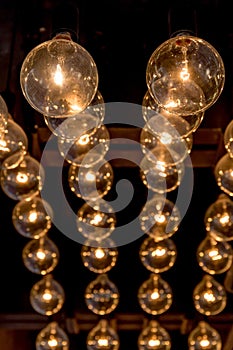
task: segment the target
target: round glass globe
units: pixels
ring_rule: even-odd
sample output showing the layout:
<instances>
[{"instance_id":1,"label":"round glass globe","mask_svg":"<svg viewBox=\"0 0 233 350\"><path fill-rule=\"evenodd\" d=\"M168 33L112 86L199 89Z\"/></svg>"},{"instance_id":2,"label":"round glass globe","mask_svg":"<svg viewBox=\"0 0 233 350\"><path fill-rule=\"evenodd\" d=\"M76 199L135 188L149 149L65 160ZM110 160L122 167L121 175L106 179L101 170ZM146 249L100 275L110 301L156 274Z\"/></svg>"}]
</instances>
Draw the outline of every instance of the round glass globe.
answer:
<instances>
[{"instance_id":1,"label":"round glass globe","mask_svg":"<svg viewBox=\"0 0 233 350\"><path fill-rule=\"evenodd\" d=\"M42 237L43 238L31 240L24 248L22 254L24 264L27 269L33 273L44 275L53 271L56 266L57 266L59 258L59 251L56 245L46 236Z\"/></svg>"},{"instance_id":2,"label":"round glass globe","mask_svg":"<svg viewBox=\"0 0 233 350\"><path fill-rule=\"evenodd\" d=\"M184 115L196 114L204 111L214 104L219 97L223 89L225 81L225 70L222 58L215 48L209 43L200 38L186 34L173 37L161 44L152 54L148 62L146 72L146 80L148 89L151 95L158 105L169 112Z\"/></svg>"},{"instance_id":3,"label":"round glass globe","mask_svg":"<svg viewBox=\"0 0 233 350\"><path fill-rule=\"evenodd\" d=\"M44 200L39 197L35 196L29 200L25 199L18 202L13 209L12 218L13 224L18 233L27 238L37 239L45 235L51 227L52 225L53 212L51 206Z\"/></svg>"},{"instance_id":4,"label":"round glass globe","mask_svg":"<svg viewBox=\"0 0 233 350\"><path fill-rule=\"evenodd\" d=\"M226 150L231 158L232 156L233 158L233 119L227 126L224 133L224 143Z\"/></svg>"},{"instance_id":5,"label":"round glass globe","mask_svg":"<svg viewBox=\"0 0 233 350\"><path fill-rule=\"evenodd\" d=\"M150 349L159 350L170 350L171 348L171 339L169 334L166 330L165 328L161 327L159 323L155 320L151 320L147 326L143 329L139 336L138 341L138 346L139 350L146 350Z\"/></svg>"},{"instance_id":6,"label":"round glass globe","mask_svg":"<svg viewBox=\"0 0 233 350\"><path fill-rule=\"evenodd\" d=\"M233 158L229 155L231 154L227 153L220 158L215 166L214 171L214 173L217 184L221 190L230 196L233 196Z\"/></svg>"},{"instance_id":7,"label":"round glass globe","mask_svg":"<svg viewBox=\"0 0 233 350\"><path fill-rule=\"evenodd\" d=\"M46 327L41 330L36 339L36 350L69 350L69 339L67 335L61 327L60 328L57 322L50 322Z\"/></svg>"},{"instance_id":8,"label":"round glass globe","mask_svg":"<svg viewBox=\"0 0 233 350\"><path fill-rule=\"evenodd\" d=\"M107 320L103 319L101 319L95 327L88 333L87 340L87 349L90 350L100 350L104 349L113 350L118 350L119 348L119 338L116 332L109 324Z\"/></svg>"},{"instance_id":9,"label":"round glass globe","mask_svg":"<svg viewBox=\"0 0 233 350\"><path fill-rule=\"evenodd\" d=\"M98 82L98 74L96 65L90 54L80 45L75 42L73 42L69 33L57 34L52 40L41 43L29 52L23 62L20 73L20 82L22 91L29 104L37 111L43 115L51 117L68 117L76 114L84 110L91 102L97 92Z\"/></svg>"},{"instance_id":10,"label":"round glass globe","mask_svg":"<svg viewBox=\"0 0 233 350\"><path fill-rule=\"evenodd\" d=\"M38 195L43 186L45 174L42 165L34 158L29 155L23 152L19 151L11 155L4 160L2 164L0 179L2 189L5 194L10 198L14 200L21 200L26 198L30 199L34 196Z\"/></svg>"},{"instance_id":11,"label":"round glass globe","mask_svg":"<svg viewBox=\"0 0 233 350\"><path fill-rule=\"evenodd\" d=\"M197 326L197 327L193 329L190 333L188 337L188 342L189 350L221 350L222 348L222 342L220 334L212 327L209 324L204 321L200 321Z\"/></svg>"},{"instance_id":12,"label":"round glass globe","mask_svg":"<svg viewBox=\"0 0 233 350\"><path fill-rule=\"evenodd\" d=\"M34 310L40 314L50 316L55 314L59 312L64 304L65 294L63 289L61 285L56 281L55 281L51 275L45 275L40 281L33 285L30 294L30 302Z\"/></svg>"},{"instance_id":13,"label":"round glass globe","mask_svg":"<svg viewBox=\"0 0 233 350\"><path fill-rule=\"evenodd\" d=\"M8 120L8 108L5 101L1 95L0 96L0 139L3 132L4 132L7 126Z\"/></svg>"},{"instance_id":14,"label":"round glass globe","mask_svg":"<svg viewBox=\"0 0 233 350\"><path fill-rule=\"evenodd\" d=\"M111 282L106 274L102 274L97 276L97 278L88 285L85 292L85 299L88 309L94 313L100 315L105 315L113 312L116 308L119 302L119 293L117 288L115 284Z\"/></svg>"}]
</instances>

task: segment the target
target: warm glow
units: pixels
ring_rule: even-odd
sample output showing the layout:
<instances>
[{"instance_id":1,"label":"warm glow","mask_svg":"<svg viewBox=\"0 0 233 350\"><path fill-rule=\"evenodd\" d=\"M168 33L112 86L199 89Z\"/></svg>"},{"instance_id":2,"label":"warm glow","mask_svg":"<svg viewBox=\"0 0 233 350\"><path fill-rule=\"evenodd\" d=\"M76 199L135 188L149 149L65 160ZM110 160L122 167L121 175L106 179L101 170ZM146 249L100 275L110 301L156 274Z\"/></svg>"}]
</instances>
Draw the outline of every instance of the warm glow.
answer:
<instances>
[{"instance_id":1,"label":"warm glow","mask_svg":"<svg viewBox=\"0 0 233 350\"><path fill-rule=\"evenodd\" d=\"M202 339L200 342L200 346L203 348L205 348L209 346L210 344L209 340L207 339Z\"/></svg>"},{"instance_id":2,"label":"warm glow","mask_svg":"<svg viewBox=\"0 0 233 350\"><path fill-rule=\"evenodd\" d=\"M172 136L168 133L166 132L162 132L160 136L160 142L163 144L167 145L171 144L172 140Z\"/></svg>"},{"instance_id":3,"label":"warm glow","mask_svg":"<svg viewBox=\"0 0 233 350\"><path fill-rule=\"evenodd\" d=\"M208 302L215 302L216 298L215 297L211 291L207 291L209 292L205 292L204 295L204 299Z\"/></svg>"},{"instance_id":4,"label":"warm glow","mask_svg":"<svg viewBox=\"0 0 233 350\"><path fill-rule=\"evenodd\" d=\"M100 214L96 214L94 218L92 218L94 219L89 222L94 225L98 225L102 220L102 216Z\"/></svg>"},{"instance_id":5,"label":"warm glow","mask_svg":"<svg viewBox=\"0 0 233 350\"><path fill-rule=\"evenodd\" d=\"M156 214L154 217L156 221L160 223L164 223L165 221L165 217L162 213L162 215L160 214Z\"/></svg>"},{"instance_id":6,"label":"warm glow","mask_svg":"<svg viewBox=\"0 0 233 350\"><path fill-rule=\"evenodd\" d=\"M159 298L159 294L158 291L154 291L151 295L151 299L154 300L158 299Z\"/></svg>"},{"instance_id":7,"label":"warm glow","mask_svg":"<svg viewBox=\"0 0 233 350\"><path fill-rule=\"evenodd\" d=\"M157 247L152 253L152 256L155 257L155 256L157 257L161 257L165 255L166 251L167 250L161 247Z\"/></svg>"},{"instance_id":8,"label":"warm glow","mask_svg":"<svg viewBox=\"0 0 233 350\"><path fill-rule=\"evenodd\" d=\"M218 249L213 249L209 251L209 256L212 260L216 261L214 260L221 260L222 257L221 256L219 253Z\"/></svg>"},{"instance_id":9,"label":"warm glow","mask_svg":"<svg viewBox=\"0 0 233 350\"><path fill-rule=\"evenodd\" d=\"M169 109L170 108L176 108L178 105L178 103L172 100L170 101L165 104L165 108Z\"/></svg>"},{"instance_id":10,"label":"warm glow","mask_svg":"<svg viewBox=\"0 0 233 350\"><path fill-rule=\"evenodd\" d=\"M52 298L52 294L48 291L43 294L43 299L46 301L50 301Z\"/></svg>"},{"instance_id":11,"label":"warm glow","mask_svg":"<svg viewBox=\"0 0 233 350\"><path fill-rule=\"evenodd\" d=\"M36 211L31 211L29 214L28 218L30 222L35 222L36 221L38 216Z\"/></svg>"},{"instance_id":12,"label":"warm glow","mask_svg":"<svg viewBox=\"0 0 233 350\"><path fill-rule=\"evenodd\" d=\"M108 339L104 338L100 338L99 340L98 338L98 346L104 347L108 347L109 345Z\"/></svg>"},{"instance_id":13,"label":"warm glow","mask_svg":"<svg viewBox=\"0 0 233 350\"><path fill-rule=\"evenodd\" d=\"M89 141L90 140L88 135L84 134L86 135L83 135L79 138L78 143L81 145L87 145Z\"/></svg>"},{"instance_id":14,"label":"warm glow","mask_svg":"<svg viewBox=\"0 0 233 350\"><path fill-rule=\"evenodd\" d=\"M157 346L161 345L159 340L157 339L151 339L148 341L148 345L151 347Z\"/></svg>"},{"instance_id":15,"label":"warm glow","mask_svg":"<svg viewBox=\"0 0 233 350\"><path fill-rule=\"evenodd\" d=\"M91 182L95 181L95 173L91 171L87 172L85 176L86 180Z\"/></svg>"},{"instance_id":16,"label":"warm glow","mask_svg":"<svg viewBox=\"0 0 233 350\"><path fill-rule=\"evenodd\" d=\"M58 85L62 86L64 78L63 79L62 69L61 71L61 67L58 63L54 77L54 81L56 85Z\"/></svg>"},{"instance_id":17,"label":"warm glow","mask_svg":"<svg viewBox=\"0 0 233 350\"><path fill-rule=\"evenodd\" d=\"M36 255L39 260L44 260L44 259L46 255L43 251L39 250L40 251L37 251Z\"/></svg>"},{"instance_id":18,"label":"warm glow","mask_svg":"<svg viewBox=\"0 0 233 350\"><path fill-rule=\"evenodd\" d=\"M59 344L58 343L56 339L52 339L48 340L48 345L51 347L55 347Z\"/></svg>"},{"instance_id":19,"label":"warm glow","mask_svg":"<svg viewBox=\"0 0 233 350\"><path fill-rule=\"evenodd\" d=\"M228 214L225 214L221 216L219 220L222 225L224 225L230 222L229 221L230 218Z\"/></svg>"},{"instance_id":20,"label":"warm glow","mask_svg":"<svg viewBox=\"0 0 233 350\"><path fill-rule=\"evenodd\" d=\"M101 248L97 248L95 251L95 257L98 259L102 259L105 255L105 253L103 249Z\"/></svg>"},{"instance_id":21,"label":"warm glow","mask_svg":"<svg viewBox=\"0 0 233 350\"><path fill-rule=\"evenodd\" d=\"M19 172L16 177L16 181L19 183L23 183L22 184L27 182L28 180L28 175L24 173L21 173Z\"/></svg>"},{"instance_id":22,"label":"warm glow","mask_svg":"<svg viewBox=\"0 0 233 350\"><path fill-rule=\"evenodd\" d=\"M189 79L190 75L187 68L182 68L182 70L180 74L180 78L184 81Z\"/></svg>"}]
</instances>

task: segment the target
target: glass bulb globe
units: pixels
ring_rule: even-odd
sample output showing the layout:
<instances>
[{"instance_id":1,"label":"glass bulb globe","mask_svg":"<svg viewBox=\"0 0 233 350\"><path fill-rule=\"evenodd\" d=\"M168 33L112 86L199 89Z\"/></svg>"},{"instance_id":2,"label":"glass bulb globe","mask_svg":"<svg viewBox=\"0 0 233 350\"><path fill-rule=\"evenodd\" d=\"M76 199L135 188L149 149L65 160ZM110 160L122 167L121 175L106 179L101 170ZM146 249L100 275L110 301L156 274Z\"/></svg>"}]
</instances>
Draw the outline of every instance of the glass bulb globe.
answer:
<instances>
[{"instance_id":1,"label":"glass bulb globe","mask_svg":"<svg viewBox=\"0 0 233 350\"><path fill-rule=\"evenodd\" d=\"M197 130L201 123L204 117L204 111L196 114L184 115L179 115L171 113L157 105L155 101L152 97L148 90L143 98L142 105L142 111L143 117L146 123L153 117L155 121L157 116L161 118L161 115L166 118L172 125L172 119L175 118L174 121L178 121L177 117L180 118L179 123L181 127L183 124L183 127L179 129L182 130L181 136L186 137ZM148 123L149 128L152 133L156 133L157 129L156 123Z\"/></svg>"},{"instance_id":2,"label":"glass bulb globe","mask_svg":"<svg viewBox=\"0 0 233 350\"><path fill-rule=\"evenodd\" d=\"M232 247L226 241L219 242L212 238L207 236L199 245L197 251L197 260L200 267L206 272L210 274L220 274L226 272L230 267L232 263L233 258L233 254Z\"/></svg>"},{"instance_id":3,"label":"glass bulb globe","mask_svg":"<svg viewBox=\"0 0 233 350\"><path fill-rule=\"evenodd\" d=\"M182 162L172 166L163 165L159 162L155 163L151 161L145 156L144 156L140 164L140 176L143 183L152 191L160 194L170 192L176 189L180 184L183 178L185 169Z\"/></svg>"},{"instance_id":4,"label":"glass bulb globe","mask_svg":"<svg viewBox=\"0 0 233 350\"><path fill-rule=\"evenodd\" d=\"M80 45L72 41L69 33L57 34L52 40L50 40L42 43L30 51L23 62L20 73L20 82L22 91L29 104L36 110L43 115L54 117L60 116L67 117L74 115L84 110L91 102L97 92L98 82L98 74L96 65L90 54Z\"/></svg>"},{"instance_id":5,"label":"glass bulb globe","mask_svg":"<svg viewBox=\"0 0 233 350\"><path fill-rule=\"evenodd\" d=\"M44 180L44 170L41 164L34 158L29 155L22 152L17 152L5 159L2 164L1 173L0 177L1 187L4 193L10 198L14 200L21 200L26 198L30 199L31 197L37 195L43 186Z\"/></svg>"},{"instance_id":6,"label":"glass bulb globe","mask_svg":"<svg viewBox=\"0 0 233 350\"><path fill-rule=\"evenodd\" d=\"M151 274L150 278L141 285L138 291L138 300L142 310L149 314L156 315L161 314L165 312L171 307L172 303L172 290L170 286L166 281L161 278L159 274Z\"/></svg>"},{"instance_id":7,"label":"glass bulb globe","mask_svg":"<svg viewBox=\"0 0 233 350\"><path fill-rule=\"evenodd\" d=\"M69 186L71 190L76 196L85 200L89 200L93 201L103 197L109 192L112 187L114 174L111 164L103 159L88 168L80 166L80 168L74 164L70 165L68 173L68 180Z\"/></svg>"},{"instance_id":8,"label":"glass bulb globe","mask_svg":"<svg viewBox=\"0 0 233 350\"><path fill-rule=\"evenodd\" d=\"M224 283L225 290L229 293L232 293L233 295L233 263L227 272L225 276Z\"/></svg>"},{"instance_id":9,"label":"glass bulb globe","mask_svg":"<svg viewBox=\"0 0 233 350\"><path fill-rule=\"evenodd\" d=\"M211 276L209 275L205 275L199 284L194 288L193 295L194 305L197 311L207 316L216 315L223 311L226 305L227 301L226 291L225 291L224 287Z\"/></svg>"},{"instance_id":10,"label":"glass bulb globe","mask_svg":"<svg viewBox=\"0 0 233 350\"><path fill-rule=\"evenodd\" d=\"M22 254L24 264L28 270L29 270L33 273L44 275L53 271L56 266L57 266L59 258L59 252L57 246L46 236L38 239L31 240L24 248Z\"/></svg>"},{"instance_id":11,"label":"glass bulb globe","mask_svg":"<svg viewBox=\"0 0 233 350\"><path fill-rule=\"evenodd\" d=\"M97 278L88 285L85 292L85 298L86 304L89 310L96 314L101 315L105 315L113 312L116 308L119 302L119 294L118 290L116 286L113 282L109 280L108 276L105 274L99 274Z\"/></svg>"},{"instance_id":12,"label":"glass bulb globe","mask_svg":"<svg viewBox=\"0 0 233 350\"><path fill-rule=\"evenodd\" d=\"M5 101L1 95L0 96L0 139L3 132L4 132L7 126L8 120L8 108Z\"/></svg>"},{"instance_id":13,"label":"glass bulb globe","mask_svg":"<svg viewBox=\"0 0 233 350\"><path fill-rule=\"evenodd\" d=\"M120 342L119 343L119 338L116 332L109 324L107 320L103 319L101 319L95 327L88 333L87 340L87 349L90 350L100 350L104 349L111 350L118 350Z\"/></svg>"},{"instance_id":14,"label":"glass bulb globe","mask_svg":"<svg viewBox=\"0 0 233 350\"><path fill-rule=\"evenodd\" d=\"M148 62L146 72L146 80L148 89L151 95L158 105L170 112L182 115L196 114L204 111L214 104L220 95L223 89L225 81L225 68L221 57L214 47L209 43L200 38L189 35L177 35L162 43L152 54Z\"/></svg>"},{"instance_id":15,"label":"glass bulb globe","mask_svg":"<svg viewBox=\"0 0 233 350\"><path fill-rule=\"evenodd\" d=\"M217 184L221 190L230 196L233 196L233 158L229 155L231 154L227 153L221 157L215 166L214 171L214 173Z\"/></svg>"},{"instance_id":16,"label":"glass bulb globe","mask_svg":"<svg viewBox=\"0 0 233 350\"><path fill-rule=\"evenodd\" d=\"M54 280L52 276L48 274L43 277L40 281L34 284L31 290L30 295L30 303L34 310L40 314L50 316L55 314L60 311L64 303L65 295L64 291L62 287L58 282Z\"/></svg>"},{"instance_id":17,"label":"glass bulb globe","mask_svg":"<svg viewBox=\"0 0 233 350\"><path fill-rule=\"evenodd\" d=\"M25 199L18 202L13 209L12 218L13 224L18 233L25 237L33 239L37 239L45 235L51 227L52 223L53 212L51 206L44 200L39 197L35 196L29 200Z\"/></svg>"},{"instance_id":18,"label":"glass bulb globe","mask_svg":"<svg viewBox=\"0 0 233 350\"><path fill-rule=\"evenodd\" d=\"M232 156L233 158L233 119L227 126L224 133L224 143L226 150L231 158Z\"/></svg>"},{"instance_id":19,"label":"glass bulb globe","mask_svg":"<svg viewBox=\"0 0 233 350\"><path fill-rule=\"evenodd\" d=\"M218 241L233 241L233 202L226 194L221 194L215 202L210 205L207 209L205 213L204 220L206 228L210 236L211 236Z\"/></svg>"},{"instance_id":20,"label":"glass bulb globe","mask_svg":"<svg viewBox=\"0 0 233 350\"><path fill-rule=\"evenodd\" d=\"M176 260L177 255L177 251L174 242L170 239L165 239L161 241L157 242L151 237L145 239L140 247L139 254L142 263L146 268L152 272L156 273L160 273L169 270L174 264Z\"/></svg>"},{"instance_id":21,"label":"glass bulb globe","mask_svg":"<svg viewBox=\"0 0 233 350\"><path fill-rule=\"evenodd\" d=\"M116 217L113 209L107 202L99 200L101 201L91 202L83 204L77 213L77 226L78 232L88 239L93 240L100 241L110 236L116 226Z\"/></svg>"},{"instance_id":22,"label":"glass bulb globe","mask_svg":"<svg viewBox=\"0 0 233 350\"><path fill-rule=\"evenodd\" d=\"M67 118L63 117L54 117L44 116L45 123L54 135L64 139L76 139L84 134L89 135L95 132L98 127L100 127L103 122L105 114L105 107L103 98L100 92L98 90L95 96L88 107L83 111Z\"/></svg>"},{"instance_id":23,"label":"glass bulb globe","mask_svg":"<svg viewBox=\"0 0 233 350\"><path fill-rule=\"evenodd\" d=\"M203 321L200 321L195 329L192 330L188 338L188 342L189 350L221 350L222 348L222 342L220 334L213 328L207 323Z\"/></svg>"},{"instance_id":24,"label":"glass bulb globe","mask_svg":"<svg viewBox=\"0 0 233 350\"><path fill-rule=\"evenodd\" d=\"M99 242L97 241L87 240L82 247L81 252L81 256L84 266L95 273L105 273L110 270L115 266L118 256L118 251L114 244L114 242L108 238Z\"/></svg>"},{"instance_id":25,"label":"glass bulb globe","mask_svg":"<svg viewBox=\"0 0 233 350\"><path fill-rule=\"evenodd\" d=\"M61 327L60 328L57 322L50 322L45 328L41 330L36 339L36 350L69 350L69 339L67 335Z\"/></svg>"},{"instance_id":26,"label":"glass bulb globe","mask_svg":"<svg viewBox=\"0 0 233 350\"><path fill-rule=\"evenodd\" d=\"M161 327L159 323L155 320L151 320L147 326L143 329L139 336L138 341L138 346L139 350L170 350L171 348L171 341L169 333L167 332L165 328Z\"/></svg>"},{"instance_id":27,"label":"glass bulb globe","mask_svg":"<svg viewBox=\"0 0 233 350\"><path fill-rule=\"evenodd\" d=\"M27 151L28 149L28 139L24 131L20 126L20 125L15 122L11 119L8 119L7 126L4 131L4 132L1 133L0 140L0 162L2 163L6 158L15 153L19 151ZM1 125L0 128L1 130Z\"/></svg>"},{"instance_id":28,"label":"glass bulb globe","mask_svg":"<svg viewBox=\"0 0 233 350\"><path fill-rule=\"evenodd\" d=\"M77 165L78 166L88 167L91 165L95 164L104 158L109 149L110 145L110 136L106 126L103 125L92 132L89 131L89 134L84 133L78 138L74 140L59 138L57 139L58 147L60 154L68 163Z\"/></svg>"},{"instance_id":29,"label":"glass bulb globe","mask_svg":"<svg viewBox=\"0 0 233 350\"><path fill-rule=\"evenodd\" d=\"M157 242L162 240L168 238L174 234L178 229L180 221L180 213L178 209L174 203L169 200L164 196L159 194L157 194L151 198L153 199L148 200L141 212L139 216L139 220L142 231L146 233L153 238Z\"/></svg>"}]
</instances>

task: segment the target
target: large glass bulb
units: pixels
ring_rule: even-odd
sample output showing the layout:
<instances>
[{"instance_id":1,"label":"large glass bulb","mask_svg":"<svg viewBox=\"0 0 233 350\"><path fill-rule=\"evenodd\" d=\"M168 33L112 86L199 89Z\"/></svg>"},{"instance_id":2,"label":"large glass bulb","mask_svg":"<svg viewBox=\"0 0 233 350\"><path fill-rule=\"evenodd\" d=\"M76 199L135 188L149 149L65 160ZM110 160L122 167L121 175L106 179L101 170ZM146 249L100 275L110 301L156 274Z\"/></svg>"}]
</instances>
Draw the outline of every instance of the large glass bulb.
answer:
<instances>
[{"instance_id":1,"label":"large glass bulb","mask_svg":"<svg viewBox=\"0 0 233 350\"><path fill-rule=\"evenodd\" d=\"M223 273L229 269L232 263L233 258L233 254L232 247L228 243L224 241L220 242L217 241L211 237L207 236L199 245L197 251L197 260L201 268L206 272L210 274L219 274Z\"/></svg>"},{"instance_id":2,"label":"large glass bulb","mask_svg":"<svg viewBox=\"0 0 233 350\"><path fill-rule=\"evenodd\" d=\"M118 350L119 348L120 341L117 333L109 324L107 320L103 319L101 319L95 327L88 333L87 340L87 349L90 350Z\"/></svg>"},{"instance_id":3,"label":"large glass bulb","mask_svg":"<svg viewBox=\"0 0 233 350\"><path fill-rule=\"evenodd\" d=\"M159 194L152 197L145 205L139 216L139 220L141 227L142 231L146 233L150 236L156 241L160 241L173 235L178 229L180 221L180 213L178 209L175 204L162 195Z\"/></svg>"},{"instance_id":4,"label":"large glass bulb","mask_svg":"<svg viewBox=\"0 0 233 350\"><path fill-rule=\"evenodd\" d=\"M215 202L210 205L207 209L205 214L204 221L206 226L206 230L208 231L210 236L219 241L233 241L233 202L226 194L221 194Z\"/></svg>"},{"instance_id":5,"label":"large glass bulb","mask_svg":"<svg viewBox=\"0 0 233 350\"><path fill-rule=\"evenodd\" d=\"M221 57L214 47L209 43L200 38L189 35L177 35L162 43L152 54L148 62L146 73L146 79L148 90L158 105L170 112L182 115L196 114L200 112L204 111L214 104L222 92L225 81L225 71L223 62Z\"/></svg>"},{"instance_id":6,"label":"large glass bulb","mask_svg":"<svg viewBox=\"0 0 233 350\"><path fill-rule=\"evenodd\" d=\"M103 197L109 192L112 187L114 174L111 164L104 159L103 159L95 164L90 166L89 168L80 166L80 168L74 164L70 165L68 173L68 180L69 186L71 190L77 197L82 198L86 200L91 200L93 201Z\"/></svg>"},{"instance_id":7,"label":"large glass bulb","mask_svg":"<svg viewBox=\"0 0 233 350\"><path fill-rule=\"evenodd\" d=\"M59 326L57 322L50 322L46 327L41 330L36 339L36 350L69 350L69 339L67 335L64 330L60 327Z\"/></svg>"},{"instance_id":8,"label":"large glass bulb","mask_svg":"<svg viewBox=\"0 0 233 350\"><path fill-rule=\"evenodd\" d=\"M21 88L24 95L29 104L36 110L43 115L54 117L60 116L67 117L71 116L85 109L91 102L96 93L98 85L98 74L96 65L90 54L80 45L72 41L69 33L63 33L57 35L51 40L42 43L30 51L24 60L21 68L20 77Z\"/></svg>"},{"instance_id":9,"label":"large glass bulb","mask_svg":"<svg viewBox=\"0 0 233 350\"><path fill-rule=\"evenodd\" d=\"M100 92L98 90L95 96L88 107L83 111L67 118L63 117L54 117L44 116L45 123L53 134L61 138L68 139L75 139L79 137L84 134L88 135L95 132L96 128L100 127L103 122L105 114L105 106L103 98Z\"/></svg>"},{"instance_id":10,"label":"large glass bulb","mask_svg":"<svg viewBox=\"0 0 233 350\"><path fill-rule=\"evenodd\" d=\"M193 329L189 335L188 340L188 342L189 350L221 350L222 348L222 342L220 334L212 327L207 323L203 321L200 321L197 326L197 327Z\"/></svg>"},{"instance_id":11,"label":"large glass bulb","mask_svg":"<svg viewBox=\"0 0 233 350\"><path fill-rule=\"evenodd\" d=\"M55 314L60 311L64 303L65 295L64 291L62 287L58 282L53 279L52 275L48 274L43 277L40 281L34 284L31 290L30 295L30 302L34 310L40 314L50 316Z\"/></svg>"},{"instance_id":12,"label":"large glass bulb","mask_svg":"<svg viewBox=\"0 0 233 350\"><path fill-rule=\"evenodd\" d=\"M194 305L197 311L207 316L219 314L225 308L227 301L226 291L225 291L224 287L211 276L209 275L205 275L201 281L195 288L193 292Z\"/></svg>"},{"instance_id":13,"label":"large glass bulb","mask_svg":"<svg viewBox=\"0 0 233 350\"><path fill-rule=\"evenodd\" d=\"M227 126L224 133L224 144L227 151L230 157L233 157L233 119Z\"/></svg>"},{"instance_id":14,"label":"large glass bulb","mask_svg":"<svg viewBox=\"0 0 233 350\"><path fill-rule=\"evenodd\" d=\"M25 237L33 239L37 239L45 235L51 227L52 223L53 213L51 206L44 200L36 196L29 200L25 199L18 202L13 209L12 215L12 219L14 226L18 233Z\"/></svg>"},{"instance_id":15,"label":"large glass bulb","mask_svg":"<svg viewBox=\"0 0 233 350\"><path fill-rule=\"evenodd\" d=\"M151 320L148 324L142 331L139 336L138 341L138 346L139 350L170 350L171 348L171 341L169 333L156 321L155 320Z\"/></svg>"},{"instance_id":16,"label":"large glass bulb","mask_svg":"<svg viewBox=\"0 0 233 350\"><path fill-rule=\"evenodd\" d=\"M157 242L151 237L145 239L140 247L139 254L142 263L146 268L152 272L156 273L160 273L166 271L171 268L174 264L176 260L177 252L176 247L174 243L171 239L165 239L161 241Z\"/></svg>"},{"instance_id":17,"label":"large glass bulb","mask_svg":"<svg viewBox=\"0 0 233 350\"><path fill-rule=\"evenodd\" d=\"M22 254L24 264L28 270L29 270L33 273L44 275L53 271L56 266L57 266L59 258L59 252L57 246L46 236L38 239L31 240L24 248Z\"/></svg>"},{"instance_id":18,"label":"large glass bulb","mask_svg":"<svg viewBox=\"0 0 233 350\"><path fill-rule=\"evenodd\" d=\"M119 302L119 294L118 290L116 286L113 282L109 280L108 276L105 274L99 274L97 278L88 285L85 292L85 299L87 306L89 310L96 314L101 315L109 314L115 310Z\"/></svg>"},{"instance_id":19,"label":"large glass bulb","mask_svg":"<svg viewBox=\"0 0 233 350\"><path fill-rule=\"evenodd\" d=\"M216 164L214 169L214 173L217 184L221 190L230 196L233 196L233 158L229 155L231 154L227 153L221 157Z\"/></svg>"},{"instance_id":20,"label":"large glass bulb","mask_svg":"<svg viewBox=\"0 0 233 350\"><path fill-rule=\"evenodd\" d=\"M85 238L93 240L100 241L110 236L116 226L116 217L113 209L107 202L99 200L101 201L91 202L83 204L77 213L77 226L78 232L84 236Z\"/></svg>"},{"instance_id":21,"label":"large glass bulb","mask_svg":"<svg viewBox=\"0 0 233 350\"><path fill-rule=\"evenodd\" d=\"M74 140L66 139L58 137L57 141L60 154L68 163L77 165L78 166L88 167L91 165L95 164L104 158L109 149L110 145L110 136L106 126L104 124L92 132L82 134L81 136Z\"/></svg>"},{"instance_id":22,"label":"large glass bulb","mask_svg":"<svg viewBox=\"0 0 233 350\"><path fill-rule=\"evenodd\" d=\"M138 291L138 300L141 307L146 313L154 315L158 315L163 313L167 311L171 307L172 303L172 290L170 286L166 281L161 278L159 274L151 274L150 278L141 285Z\"/></svg>"},{"instance_id":23,"label":"large glass bulb","mask_svg":"<svg viewBox=\"0 0 233 350\"><path fill-rule=\"evenodd\" d=\"M8 120L8 108L5 101L2 97L0 94L0 139L3 132L4 132L7 126Z\"/></svg>"},{"instance_id":24,"label":"large glass bulb","mask_svg":"<svg viewBox=\"0 0 233 350\"><path fill-rule=\"evenodd\" d=\"M87 240L82 247L81 252L81 256L84 266L95 273L105 273L114 267L116 263L118 255L118 251L114 244L114 242L108 238L100 242L91 240Z\"/></svg>"},{"instance_id":25,"label":"large glass bulb","mask_svg":"<svg viewBox=\"0 0 233 350\"><path fill-rule=\"evenodd\" d=\"M5 129L3 133L1 133L0 139L0 161L1 163L8 157L14 153L20 151L27 151L28 147L28 139L24 131L19 124L18 124L11 119L9 119L7 123L7 127ZM1 128L0 131L1 132Z\"/></svg>"},{"instance_id":26,"label":"large glass bulb","mask_svg":"<svg viewBox=\"0 0 233 350\"><path fill-rule=\"evenodd\" d=\"M44 171L42 166L36 159L32 157L28 154L24 154L24 152L17 152L5 159L2 164L0 179L3 192L10 198L14 200L21 200L27 198L29 199L33 196L37 195L43 186L44 180Z\"/></svg>"}]
</instances>

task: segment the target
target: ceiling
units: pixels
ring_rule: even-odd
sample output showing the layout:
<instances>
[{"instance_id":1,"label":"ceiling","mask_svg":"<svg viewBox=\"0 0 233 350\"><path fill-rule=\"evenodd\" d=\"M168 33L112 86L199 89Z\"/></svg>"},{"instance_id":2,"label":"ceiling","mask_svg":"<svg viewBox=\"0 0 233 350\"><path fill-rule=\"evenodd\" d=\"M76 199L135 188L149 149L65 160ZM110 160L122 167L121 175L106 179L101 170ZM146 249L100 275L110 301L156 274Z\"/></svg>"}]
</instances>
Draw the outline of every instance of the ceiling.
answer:
<instances>
[{"instance_id":1,"label":"ceiling","mask_svg":"<svg viewBox=\"0 0 233 350\"><path fill-rule=\"evenodd\" d=\"M201 125L194 135L194 145L191 153L194 169L194 185L192 199L178 231L173 237L178 252L176 264L162 276L173 286L174 302L170 310L158 319L171 333L173 344L172 349L186 349L188 331L201 317L193 307L192 292L203 274L196 261L196 249L205 236L204 215L206 210L217 198L220 192L213 174L214 165L225 152L222 141L223 132L232 118L233 56L233 27L229 2L218 0L182 1L126 0L96 1L86 0L70 3L79 9L79 25L68 0L59 15L55 15L60 2L55 0L32 1L0 0L0 91L6 102L12 116L24 129L28 135L31 154L38 159L49 134L43 119L27 103L23 98L19 83L19 71L24 58L31 49L41 42L49 39L56 26L78 28L78 42L90 52L97 64L99 75L99 89L106 102L127 102L140 105L146 90L145 72L147 63L154 49L178 30L188 29L214 46L223 58L226 72L226 82L220 98L206 113ZM23 267L21 255L27 240L18 234L13 227L11 216L15 203L1 191L0 234L1 249L0 260L2 268L2 287L0 293L0 328L19 329L29 332L32 342L39 328L47 322L47 318L36 315L29 302L29 291L38 278ZM97 318L87 310L83 294L88 283L96 276L83 266L80 255L81 245L68 238L54 227L49 235L59 248L60 254L60 262L54 273L54 277L61 282L66 294L66 301L62 313L56 317L69 326L72 342L72 350L76 348L84 349L87 330L95 324ZM109 272L109 276L116 284L120 292L120 303L113 315L108 316L118 320L121 338L121 349L136 349L137 337L145 319L150 317L142 312L137 301L137 293L139 286L148 278L149 273L140 262L138 251L145 235L135 241L119 248L119 256L116 266ZM134 186L134 196L132 202L118 214L119 223L123 223L136 217L139 213L147 194L147 190L140 180L138 168L121 165L114 166L114 185L121 178L128 178ZM233 296L229 293L227 306L223 313L210 319L222 335L225 344L224 350L230 350L228 339L233 319L232 309L233 303ZM75 210L81 202L71 194L64 184L67 197ZM76 329L74 320L78 321L81 330L80 334L74 334ZM217 279L222 283L226 275L218 275ZM109 196L110 200L116 196L114 188ZM113 132L120 132L115 124ZM169 198L175 198L176 193L172 193ZM134 135L136 141L138 133ZM23 349L27 349L25 343Z\"/></svg>"}]
</instances>

